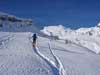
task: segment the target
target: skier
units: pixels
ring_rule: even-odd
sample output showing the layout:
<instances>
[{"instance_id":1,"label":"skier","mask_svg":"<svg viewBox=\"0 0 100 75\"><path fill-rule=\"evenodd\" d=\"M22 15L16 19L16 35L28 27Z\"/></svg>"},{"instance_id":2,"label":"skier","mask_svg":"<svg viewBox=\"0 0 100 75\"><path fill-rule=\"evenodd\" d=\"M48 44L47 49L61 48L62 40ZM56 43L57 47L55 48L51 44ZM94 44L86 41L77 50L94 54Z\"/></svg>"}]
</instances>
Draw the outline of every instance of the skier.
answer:
<instances>
[{"instance_id":1,"label":"skier","mask_svg":"<svg viewBox=\"0 0 100 75\"><path fill-rule=\"evenodd\" d=\"M36 41L37 37L36 32L35 35L34 33L32 37L33 39L33 47L37 46L36 45Z\"/></svg>"}]
</instances>

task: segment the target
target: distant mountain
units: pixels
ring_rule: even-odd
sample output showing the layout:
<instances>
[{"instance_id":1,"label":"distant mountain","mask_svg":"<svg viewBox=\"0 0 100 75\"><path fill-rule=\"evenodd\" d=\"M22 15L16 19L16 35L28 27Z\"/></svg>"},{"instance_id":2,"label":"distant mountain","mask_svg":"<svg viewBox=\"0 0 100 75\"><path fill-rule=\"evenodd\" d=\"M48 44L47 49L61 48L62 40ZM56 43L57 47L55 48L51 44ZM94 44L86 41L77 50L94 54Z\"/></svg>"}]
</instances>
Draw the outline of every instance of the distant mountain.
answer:
<instances>
[{"instance_id":1,"label":"distant mountain","mask_svg":"<svg viewBox=\"0 0 100 75\"><path fill-rule=\"evenodd\" d=\"M36 27L35 23L31 20L33 19L27 19L21 18L11 15L10 15L6 13L0 12L0 31L8 31L15 32L13 31L17 32L21 31L20 32L26 31L24 32L28 31L35 32L39 31Z\"/></svg>"},{"instance_id":2,"label":"distant mountain","mask_svg":"<svg viewBox=\"0 0 100 75\"><path fill-rule=\"evenodd\" d=\"M100 27L99 23L97 26L88 28L80 28L76 30L75 30L68 28L67 28L62 25L49 26L45 26L42 30L39 30L42 32L46 35L52 36L50 35L56 36L60 36L58 37L62 36L66 36L66 34L74 34L87 35L92 36L93 35L97 35L97 37L100 33L100 29L99 25Z\"/></svg>"}]
</instances>

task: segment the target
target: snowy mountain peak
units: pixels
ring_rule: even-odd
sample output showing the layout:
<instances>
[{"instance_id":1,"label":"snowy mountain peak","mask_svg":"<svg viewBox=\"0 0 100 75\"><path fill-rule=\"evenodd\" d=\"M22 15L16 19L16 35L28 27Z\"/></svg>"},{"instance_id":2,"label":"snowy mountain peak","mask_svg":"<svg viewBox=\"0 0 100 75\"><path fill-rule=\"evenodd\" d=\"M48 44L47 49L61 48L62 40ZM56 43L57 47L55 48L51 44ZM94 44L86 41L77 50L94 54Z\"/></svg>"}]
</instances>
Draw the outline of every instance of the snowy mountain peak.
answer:
<instances>
[{"instance_id":1,"label":"snowy mountain peak","mask_svg":"<svg viewBox=\"0 0 100 75\"><path fill-rule=\"evenodd\" d=\"M99 24L98 22L97 27L100 27L100 23Z\"/></svg>"},{"instance_id":2,"label":"snowy mountain peak","mask_svg":"<svg viewBox=\"0 0 100 75\"><path fill-rule=\"evenodd\" d=\"M0 31L6 31L17 32L21 31L20 32L26 31L24 32L28 31L29 33L29 31L34 32L32 31L37 32L38 31L34 24L36 23L33 23L32 19L27 19L21 18L11 15L10 15L6 13L0 12Z\"/></svg>"},{"instance_id":3,"label":"snowy mountain peak","mask_svg":"<svg viewBox=\"0 0 100 75\"><path fill-rule=\"evenodd\" d=\"M58 37L60 33L61 34L65 36L65 34L69 34L67 33L72 34L70 33L75 34L79 34L84 35L82 34L87 35L99 35L100 33L100 28L99 28L95 26L96 27L84 28L80 28L76 30L75 30L68 28L67 28L62 25L59 25L55 26L47 26L45 27L40 31L47 35L50 35L51 32L53 35L58 35ZM99 24L98 25L99 27Z\"/></svg>"},{"instance_id":4,"label":"snowy mountain peak","mask_svg":"<svg viewBox=\"0 0 100 75\"><path fill-rule=\"evenodd\" d=\"M32 20L30 19L26 19L17 17L13 15L10 15L6 13L0 12L0 20L3 21L4 21L17 22L27 22L32 23Z\"/></svg>"},{"instance_id":5,"label":"snowy mountain peak","mask_svg":"<svg viewBox=\"0 0 100 75\"><path fill-rule=\"evenodd\" d=\"M45 34L50 36L52 32L53 35L56 35L61 33L61 31L65 30L65 27L63 25L60 25L56 26L47 26L43 28L44 29L40 31L43 32ZM55 33L54 34L54 32L55 32Z\"/></svg>"}]
</instances>

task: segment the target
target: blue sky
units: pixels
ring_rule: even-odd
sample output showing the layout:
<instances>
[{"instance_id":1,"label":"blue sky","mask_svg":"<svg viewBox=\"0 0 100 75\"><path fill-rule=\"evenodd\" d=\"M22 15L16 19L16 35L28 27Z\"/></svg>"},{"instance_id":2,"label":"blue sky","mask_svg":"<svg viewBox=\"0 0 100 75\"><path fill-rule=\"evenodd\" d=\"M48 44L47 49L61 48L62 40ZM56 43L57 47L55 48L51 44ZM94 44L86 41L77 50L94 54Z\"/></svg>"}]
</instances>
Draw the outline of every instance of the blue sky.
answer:
<instances>
[{"instance_id":1,"label":"blue sky","mask_svg":"<svg viewBox=\"0 0 100 75\"><path fill-rule=\"evenodd\" d=\"M0 0L0 11L15 15L21 17L28 18L32 18L34 20L38 22L38 24L41 24L41 26L37 25L40 27L42 27L44 25L49 25L62 24L66 26L66 27L77 28L82 27L86 27L95 26L99 21L100 23L100 0Z\"/></svg>"}]
</instances>

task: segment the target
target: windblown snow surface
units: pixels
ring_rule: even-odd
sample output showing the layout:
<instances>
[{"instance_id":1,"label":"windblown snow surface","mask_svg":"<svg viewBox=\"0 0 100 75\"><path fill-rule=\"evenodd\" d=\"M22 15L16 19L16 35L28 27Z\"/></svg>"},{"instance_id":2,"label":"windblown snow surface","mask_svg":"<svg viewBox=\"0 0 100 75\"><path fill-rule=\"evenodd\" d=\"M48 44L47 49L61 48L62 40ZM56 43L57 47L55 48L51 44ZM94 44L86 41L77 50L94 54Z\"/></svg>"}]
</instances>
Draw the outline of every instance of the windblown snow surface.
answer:
<instances>
[{"instance_id":1,"label":"windblown snow surface","mask_svg":"<svg viewBox=\"0 0 100 75\"><path fill-rule=\"evenodd\" d=\"M59 26L52 26L46 27L42 30L41 30L45 35L40 36L40 35L38 36L37 43L36 47L33 47L32 44L32 38L33 32L34 34L36 30L34 25L30 26L24 25L23 22L14 22L14 23L7 21L1 21L0 23L4 25L4 27L3 28L1 24L0 35L0 75L99 75L100 73L100 54L99 56L100 50L100 42L99 44L100 38L100 31L99 27L83 28L81 28L77 30L67 29L61 25ZM6 27L7 24L8 28L4 28ZM24 26L22 26L23 23ZM46 36L47 34L48 36L48 37Z\"/></svg>"}]
</instances>

